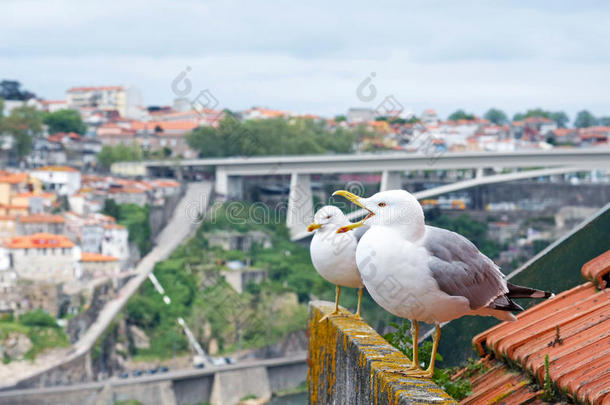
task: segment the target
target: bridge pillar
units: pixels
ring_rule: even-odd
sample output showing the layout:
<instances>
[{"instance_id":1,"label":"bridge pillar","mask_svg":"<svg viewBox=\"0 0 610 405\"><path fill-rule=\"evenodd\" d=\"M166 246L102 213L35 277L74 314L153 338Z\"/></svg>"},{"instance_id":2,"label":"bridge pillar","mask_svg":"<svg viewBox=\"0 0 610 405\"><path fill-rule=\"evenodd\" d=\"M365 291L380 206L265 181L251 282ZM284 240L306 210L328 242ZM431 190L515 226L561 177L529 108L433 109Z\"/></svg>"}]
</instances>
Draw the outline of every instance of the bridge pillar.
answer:
<instances>
[{"instance_id":1,"label":"bridge pillar","mask_svg":"<svg viewBox=\"0 0 610 405\"><path fill-rule=\"evenodd\" d=\"M217 166L215 174L215 193L217 198L222 199L241 199L243 196L243 178L239 176L229 176L225 168L221 166Z\"/></svg>"},{"instance_id":2,"label":"bridge pillar","mask_svg":"<svg viewBox=\"0 0 610 405\"><path fill-rule=\"evenodd\" d=\"M380 191L385 191L389 190L402 189L402 183L401 181L402 173L397 171L392 171L386 170L382 172L382 177L381 182Z\"/></svg>"},{"instance_id":3,"label":"bridge pillar","mask_svg":"<svg viewBox=\"0 0 610 405\"><path fill-rule=\"evenodd\" d=\"M289 197L288 202L286 223L292 237L306 230L307 225L313 220L313 198L311 186L311 179L309 174L302 174L292 173L291 177Z\"/></svg>"}]
</instances>

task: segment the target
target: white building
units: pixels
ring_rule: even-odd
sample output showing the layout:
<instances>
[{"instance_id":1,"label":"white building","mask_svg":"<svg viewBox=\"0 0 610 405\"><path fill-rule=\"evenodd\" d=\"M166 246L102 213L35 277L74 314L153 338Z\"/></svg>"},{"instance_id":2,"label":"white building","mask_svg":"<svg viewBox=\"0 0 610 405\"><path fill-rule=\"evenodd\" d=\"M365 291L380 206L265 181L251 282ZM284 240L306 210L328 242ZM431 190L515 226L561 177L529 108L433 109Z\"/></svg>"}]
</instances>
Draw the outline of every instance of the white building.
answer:
<instances>
[{"instance_id":1,"label":"white building","mask_svg":"<svg viewBox=\"0 0 610 405\"><path fill-rule=\"evenodd\" d=\"M104 255L116 257L119 261L123 270L129 261L128 231L124 226L117 224L104 225L104 234L101 249L101 253Z\"/></svg>"},{"instance_id":2,"label":"white building","mask_svg":"<svg viewBox=\"0 0 610 405\"><path fill-rule=\"evenodd\" d=\"M80 249L65 236L46 233L38 233L32 235L13 237L4 242L4 247L8 255L9 267L17 274L19 278L39 281L64 282L80 278L80 269L78 263L80 256Z\"/></svg>"},{"instance_id":3,"label":"white building","mask_svg":"<svg viewBox=\"0 0 610 405\"><path fill-rule=\"evenodd\" d=\"M105 111L116 111L123 117L136 117L140 115L139 105L141 104L141 96L138 90L134 87L116 86L91 86L89 87L73 87L67 91L67 102L68 108L77 109L89 109L93 108Z\"/></svg>"},{"instance_id":4,"label":"white building","mask_svg":"<svg viewBox=\"0 0 610 405\"><path fill-rule=\"evenodd\" d=\"M30 173L31 177L37 178L43 183L47 190L52 191L60 195L71 195L77 192L81 186L81 173L76 169L66 166L45 166L34 170Z\"/></svg>"}]
</instances>

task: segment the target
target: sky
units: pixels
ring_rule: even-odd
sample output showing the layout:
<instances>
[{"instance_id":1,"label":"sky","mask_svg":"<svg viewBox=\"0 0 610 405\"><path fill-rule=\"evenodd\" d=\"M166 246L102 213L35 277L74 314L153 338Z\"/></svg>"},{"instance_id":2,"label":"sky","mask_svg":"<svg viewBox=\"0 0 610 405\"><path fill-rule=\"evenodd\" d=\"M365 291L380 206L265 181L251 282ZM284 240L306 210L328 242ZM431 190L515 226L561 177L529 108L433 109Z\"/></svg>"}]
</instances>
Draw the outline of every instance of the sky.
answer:
<instances>
[{"instance_id":1,"label":"sky","mask_svg":"<svg viewBox=\"0 0 610 405\"><path fill-rule=\"evenodd\" d=\"M18 79L25 88L46 99L62 99L70 86L125 85L138 87L146 105L169 105L181 90L189 100L208 90L218 108L240 110L255 106L328 116L344 113L350 107L376 108L390 96L406 112L417 112L434 107L443 118L458 108L481 115L490 107L501 108L510 114L534 107L566 111L572 119L580 109L588 109L595 114L610 116L610 3L603 1L314 1L300 2L290 1L102 0L1 0L0 5L0 79ZM190 82L190 89L185 88L184 78Z\"/></svg>"}]
</instances>

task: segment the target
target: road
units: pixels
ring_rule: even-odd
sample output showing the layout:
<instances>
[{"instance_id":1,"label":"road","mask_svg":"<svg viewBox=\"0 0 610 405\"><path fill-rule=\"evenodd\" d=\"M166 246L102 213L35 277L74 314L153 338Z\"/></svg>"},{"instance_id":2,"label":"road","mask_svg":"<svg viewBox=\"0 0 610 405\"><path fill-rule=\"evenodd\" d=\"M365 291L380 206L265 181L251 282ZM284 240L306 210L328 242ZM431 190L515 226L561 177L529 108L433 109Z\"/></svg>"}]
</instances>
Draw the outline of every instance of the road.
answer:
<instances>
[{"instance_id":1,"label":"road","mask_svg":"<svg viewBox=\"0 0 610 405\"><path fill-rule=\"evenodd\" d=\"M61 349L42 357L33 363L27 362L15 362L0 367L0 389L14 386L21 380L44 372L85 354L92 348L96 341L108 327L126 304L129 299L138 289L152 271L156 263L167 258L173 250L194 232L198 224L193 211L205 212L209 202L212 188L212 184L208 182L200 182L198 183L189 183L185 194L178 204L174 214L167 225L159 234L155 240L155 246L137 265L135 269L136 275L120 290L118 296L104 306L97 319L73 346L69 349Z\"/></svg>"}]
</instances>

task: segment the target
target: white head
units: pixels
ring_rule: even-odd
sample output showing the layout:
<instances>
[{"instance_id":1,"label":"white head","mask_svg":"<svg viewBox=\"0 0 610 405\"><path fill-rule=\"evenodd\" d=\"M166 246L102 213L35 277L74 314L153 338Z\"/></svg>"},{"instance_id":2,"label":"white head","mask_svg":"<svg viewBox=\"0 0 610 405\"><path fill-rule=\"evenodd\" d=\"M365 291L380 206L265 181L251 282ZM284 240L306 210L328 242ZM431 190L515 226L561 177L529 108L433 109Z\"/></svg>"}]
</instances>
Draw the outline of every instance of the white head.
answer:
<instances>
[{"instance_id":1,"label":"white head","mask_svg":"<svg viewBox=\"0 0 610 405\"><path fill-rule=\"evenodd\" d=\"M314 222L308 226L308 231L311 232L317 229L325 230L325 228L331 228L331 224L333 229L349 224L349 221L345 215L338 207L334 206L324 206L318 210L314 216Z\"/></svg>"},{"instance_id":2,"label":"white head","mask_svg":"<svg viewBox=\"0 0 610 405\"><path fill-rule=\"evenodd\" d=\"M405 190L390 190L377 193L368 198L359 197L346 191L341 190L336 192L332 195L341 195L357 205L358 205L370 212L364 220L353 225L358 226L365 222L373 226L383 226L395 228L409 240L415 240L421 237L425 231L425 225L423 209L415 197Z\"/></svg>"}]
</instances>

